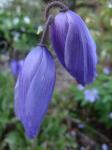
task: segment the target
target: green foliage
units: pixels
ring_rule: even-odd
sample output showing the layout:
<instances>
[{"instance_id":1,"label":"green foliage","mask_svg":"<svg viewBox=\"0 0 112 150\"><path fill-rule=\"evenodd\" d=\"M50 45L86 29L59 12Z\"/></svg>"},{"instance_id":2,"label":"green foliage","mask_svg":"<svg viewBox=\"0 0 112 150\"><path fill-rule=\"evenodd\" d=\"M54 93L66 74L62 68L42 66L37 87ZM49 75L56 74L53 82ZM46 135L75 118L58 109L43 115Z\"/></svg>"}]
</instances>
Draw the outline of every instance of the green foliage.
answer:
<instances>
[{"instance_id":1,"label":"green foliage","mask_svg":"<svg viewBox=\"0 0 112 150\"><path fill-rule=\"evenodd\" d=\"M96 80L93 84L88 86L81 90L76 86L71 87L69 91L71 93L67 93L67 94L72 96L72 101L73 99L76 104L77 102L79 106L80 104L80 109L85 109L85 110L88 114L88 118L91 117L93 117L96 122L93 122L97 124L97 123L101 124L100 123L104 124L107 128L112 128L112 117L109 116L110 113L112 113L112 96L111 98L112 92L112 73L111 73L108 75L104 74L102 70L101 72L99 72ZM94 101L93 99L93 103L91 100L86 99L85 93L88 89L90 90L94 89L97 90L98 94L98 95ZM83 118L84 116L83 117L82 115L82 119L87 119L85 118ZM92 95L91 96L92 98Z\"/></svg>"},{"instance_id":2,"label":"green foliage","mask_svg":"<svg viewBox=\"0 0 112 150\"><path fill-rule=\"evenodd\" d=\"M42 10L40 10L42 5L42 3L40 6L40 1L36 1L34 0L30 3L27 3L27 1L21 1L15 0L17 1L12 1L12 3L9 7L0 10L0 41L4 40L5 41L6 41L9 46L7 49L8 50L13 49L21 51L26 51L28 50L35 45L36 45L39 39L39 35L36 34L38 30L38 28L42 19L40 18L40 14ZM27 4L27 9L26 7ZM39 14L39 18L38 16Z\"/></svg>"},{"instance_id":3,"label":"green foliage","mask_svg":"<svg viewBox=\"0 0 112 150\"><path fill-rule=\"evenodd\" d=\"M6 71L0 74L0 116L1 114L0 121L0 148L4 149L6 148L9 150L13 150L13 149L17 150L19 149L24 150L28 150L32 149L33 146L35 150L53 150L51 149L57 150L57 146L59 150L66 149L66 148L77 149L76 139L71 134L71 130L68 125L66 121L69 119L76 121L78 119L79 121L79 119L87 125L86 129L85 130L89 134L94 137L96 133L93 132L97 132L92 129L93 128L99 124L104 124L104 125L107 129L111 129L112 127L112 119L110 118L109 117L109 113L112 112L112 101L111 97L112 91L112 82L111 80L112 76L111 72L109 75L105 75L102 70L102 66L101 68L100 66L98 75L96 80L93 85L88 86L85 88L80 90L76 85L71 86L69 89L60 93L55 91L53 99L51 104L50 105L47 115L42 125L40 133L37 139L29 141L25 136L24 130L20 122L15 118L13 106L14 100L13 96L14 80L12 76L9 71ZM84 94L87 89L97 89L98 91L98 98L93 102L87 101ZM94 119L94 121L91 120ZM84 120L89 120L87 121Z\"/></svg>"},{"instance_id":4,"label":"green foliage","mask_svg":"<svg viewBox=\"0 0 112 150\"><path fill-rule=\"evenodd\" d=\"M44 122L43 123L40 134L36 140L30 141L25 137L24 129L23 128L19 121L15 118L13 106L14 100L13 96L14 80L10 72L0 73L0 117L0 148L3 149L8 148L6 149L13 150L19 150L17 149L25 150L29 150L33 148L33 147L37 150L53 150L51 149L57 150L57 146L59 150L60 150L64 149L68 147L73 149L76 148L75 138L73 138L67 130L67 126L68 125L64 124L64 119L69 116L68 115L68 110L65 109L63 101L59 104L58 103L57 96L54 96L54 99L52 104L51 105L47 115Z\"/></svg>"}]
</instances>

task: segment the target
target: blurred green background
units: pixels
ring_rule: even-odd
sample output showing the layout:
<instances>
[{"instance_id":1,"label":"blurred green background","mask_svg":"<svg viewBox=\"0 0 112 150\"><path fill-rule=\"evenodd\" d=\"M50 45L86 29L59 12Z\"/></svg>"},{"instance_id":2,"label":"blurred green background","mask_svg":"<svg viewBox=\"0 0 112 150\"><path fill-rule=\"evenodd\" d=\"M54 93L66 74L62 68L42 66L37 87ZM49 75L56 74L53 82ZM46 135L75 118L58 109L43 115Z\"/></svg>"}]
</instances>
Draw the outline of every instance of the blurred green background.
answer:
<instances>
[{"instance_id":1,"label":"blurred green background","mask_svg":"<svg viewBox=\"0 0 112 150\"><path fill-rule=\"evenodd\" d=\"M62 68L56 59L57 69L57 81L55 90L54 95L47 114L41 128L41 131L37 139L29 141L25 136L23 127L17 119L14 114L13 103L14 100L13 93L15 82L15 78L11 71L10 65L11 59L23 59L32 47L33 47L38 43L41 36L43 30L44 18L44 11L45 7L49 1L47 0L0 0L0 150L112 150L112 0L65 0L64 3L66 4L73 10L80 14L87 24L95 40L97 45L97 49L98 57L99 61L97 67L97 77L94 83L84 88L80 85L77 85L74 81ZM52 53L54 57L56 57L49 42L48 41L48 46Z\"/></svg>"}]
</instances>

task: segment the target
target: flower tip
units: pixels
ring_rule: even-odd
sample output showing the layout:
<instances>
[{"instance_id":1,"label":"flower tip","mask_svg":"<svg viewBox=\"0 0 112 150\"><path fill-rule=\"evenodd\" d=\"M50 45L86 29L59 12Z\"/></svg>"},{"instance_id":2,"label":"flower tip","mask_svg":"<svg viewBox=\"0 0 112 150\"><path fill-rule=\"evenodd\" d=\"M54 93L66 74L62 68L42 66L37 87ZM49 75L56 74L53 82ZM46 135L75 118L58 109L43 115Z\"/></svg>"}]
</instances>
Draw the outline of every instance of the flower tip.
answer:
<instances>
[{"instance_id":1,"label":"flower tip","mask_svg":"<svg viewBox=\"0 0 112 150\"><path fill-rule=\"evenodd\" d=\"M37 132L35 132L32 130L30 130L30 133L27 129L25 132L26 137L31 140L36 138L37 136Z\"/></svg>"}]
</instances>

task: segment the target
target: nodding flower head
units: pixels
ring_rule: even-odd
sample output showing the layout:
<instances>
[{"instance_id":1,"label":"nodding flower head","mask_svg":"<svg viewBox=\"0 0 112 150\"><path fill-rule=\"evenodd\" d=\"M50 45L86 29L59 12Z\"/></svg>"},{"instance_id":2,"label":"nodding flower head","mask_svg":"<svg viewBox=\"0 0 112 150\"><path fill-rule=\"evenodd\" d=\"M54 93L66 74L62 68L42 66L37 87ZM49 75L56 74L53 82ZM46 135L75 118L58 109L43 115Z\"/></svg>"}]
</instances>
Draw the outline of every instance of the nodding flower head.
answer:
<instances>
[{"instance_id":1,"label":"nodding flower head","mask_svg":"<svg viewBox=\"0 0 112 150\"><path fill-rule=\"evenodd\" d=\"M38 46L38 47L33 48L26 58L24 62L23 66L18 78L15 89L15 111L16 115L22 123L24 126L26 133L26 134L29 138L33 138L38 134L39 130L41 124L45 114L47 111L48 106L52 96L55 82L55 65L53 59L51 55L48 51L46 47L42 46Z\"/></svg>"},{"instance_id":2,"label":"nodding flower head","mask_svg":"<svg viewBox=\"0 0 112 150\"><path fill-rule=\"evenodd\" d=\"M58 57L60 61L63 65L73 77L75 77L78 82L79 83L83 85L89 84L90 83L94 81L96 74L97 55L96 54L96 46L92 37L86 25L79 15L75 13L72 11L69 10L65 12L61 12L55 17L54 21L50 27L51 40L54 48Z\"/></svg>"}]
</instances>

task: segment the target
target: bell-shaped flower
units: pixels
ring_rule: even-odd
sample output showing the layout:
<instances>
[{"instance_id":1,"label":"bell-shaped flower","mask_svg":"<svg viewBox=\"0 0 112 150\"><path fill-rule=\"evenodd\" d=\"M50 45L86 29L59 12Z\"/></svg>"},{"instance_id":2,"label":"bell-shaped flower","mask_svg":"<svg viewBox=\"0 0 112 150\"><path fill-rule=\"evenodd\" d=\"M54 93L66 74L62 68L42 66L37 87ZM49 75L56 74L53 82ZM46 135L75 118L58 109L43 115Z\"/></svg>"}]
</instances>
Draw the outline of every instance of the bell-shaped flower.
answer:
<instances>
[{"instance_id":1,"label":"bell-shaped flower","mask_svg":"<svg viewBox=\"0 0 112 150\"><path fill-rule=\"evenodd\" d=\"M16 115L22 123L25 129L26 133L26 134L29 138L33 138L38 134L40 127L40 126L47 111L49 103L51 100L55 83L55 64L53 59L50 53L45 46L38 46L34 48L33 48L26 58L24 62L23 66L18 78L15 89L15 111Z\"/></svg>"},{"instance_id":2,"label":"bell-shaped flower","mask_svg":"<svg viewBox=\"0 0 112 150\"><path fill-rule=\"evenodd\" d=\"M83 85L89 84L90 83L94 81L96 74L97 55L96 54L96 46L94 41L86 25L79 15L77 14L72 11L69 10L65 12L59 12L61 13L57 14L54 20L54 21L50 27L51 40L56 53L60 61L63 65L73 77L75 77L78 82L79 83Z\"/></svg>"}]
</instances>

